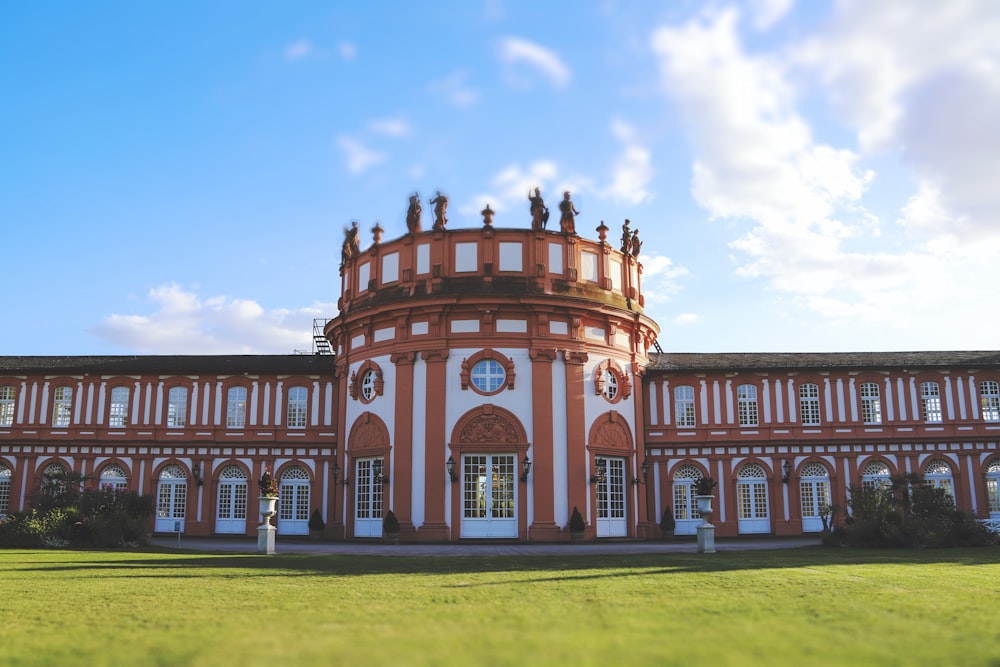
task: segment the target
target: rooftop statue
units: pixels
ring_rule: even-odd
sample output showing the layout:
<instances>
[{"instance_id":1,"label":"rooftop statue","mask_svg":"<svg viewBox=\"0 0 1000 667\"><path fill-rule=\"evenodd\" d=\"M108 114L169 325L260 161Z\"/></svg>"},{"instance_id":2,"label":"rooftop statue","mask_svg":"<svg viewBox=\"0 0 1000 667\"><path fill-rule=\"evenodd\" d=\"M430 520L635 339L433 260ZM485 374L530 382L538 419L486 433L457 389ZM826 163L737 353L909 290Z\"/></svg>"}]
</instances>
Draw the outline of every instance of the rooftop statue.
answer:
<instances>
[{"instance_id":1,"label":"rooftop statue","mask_svg":"<svg viewBox=\"0 0 1000 667\"><path fill-rule=\"evenodd\" d=\"M353 220L351 228L345 230L345 239L342 248L342 265L347 263L350 259L360 254L360 250L358 232L358 222Z\"/></svg>"},{"instance_id":2,"label":"rooftop statue","mask_svg":"<svg viewBox=\"0 0 1000 667\"><path fill-rule=\"evenodd\" d=\"M622 226L621 248L620 249L623 254L627 255L631 254L631 243L632 233L629 226L630 222L627 218Z\"/></svg>"},{"instance_id":3,"label":"rooftop statue","mask_svg":"<svg viewBox=\"0 0 1000 667\"><path fill-rule=\"evenodd\" d=\"M559 204L559 208L561 213L560 224L560 231L567 234L576 234L575 229L575 216L580 214L576 210L571 199L571 193L568 191L564 191L563 200Z\"/></svg>"},{"instance_id":4,"label":"rooftop statue","mask_svg":"<svg viewBox=\"0 0 1000 667\"><path fill-rule=\"evenodd\" d=\"M493 222L493 216L495 212L491 208L488 202L486 206L481 212L483 218L483 222L484 226L488 227L492 226Z\"/></svg>"},{"instance_id":5,"label":"rooftop statue","mask_svg":"<svg viewBox=\"0 0 1000 667\"><path fill-rule=\"evenodd\" d=\"M544 201L540 193L540 187L536 187L533 196L529 190L530 213L532 217L531 228L534 231L541 231L546 227L549 216L549 209L544 205Z\"/></svg>"},{"instance_id":6,"label":"rooftop statue","mask_svg":"<svg viewBox=\"0 0 1000 667\"><path fill-rule=\"evenodd\" d=\"M639 238L639 233L638 229L633 231L630 243L630 248L632 257L638 258L642 246L642 242Z\"/></svg>"},{"instance_id":7,"label":"rooftop statue","mask_svg":"<svg viewBox=\"0 0 1000 667\"><path fill-rule=\"evenodd\" d=\"M409 205L406 216L407 229L410 234L420 233L422 229L421 219L422 209L419 198L419 193L415 193L409 197Z\"/></svg>"},{"instance_id":8,"label":"rooftop statue","mask_svg":"<svg viewBox=\"0 0 1000 667\"><path fill-rule=\"evenodd\" d=\"M434 205L434 210L435 218L433 226L433 231L443 231L447 223L447 217L446 217L448 202L448 198L438 190L435 198L429 200L429 204Z\"/></svg>"}]
</instances>

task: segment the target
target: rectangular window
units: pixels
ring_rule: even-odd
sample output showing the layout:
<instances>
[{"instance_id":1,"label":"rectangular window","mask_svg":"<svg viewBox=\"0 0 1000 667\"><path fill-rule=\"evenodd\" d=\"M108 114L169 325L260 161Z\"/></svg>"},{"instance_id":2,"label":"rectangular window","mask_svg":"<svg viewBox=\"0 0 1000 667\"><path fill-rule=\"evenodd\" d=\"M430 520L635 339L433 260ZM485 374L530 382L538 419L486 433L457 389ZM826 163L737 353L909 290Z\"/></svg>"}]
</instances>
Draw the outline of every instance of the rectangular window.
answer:
<instances>
[{"instance_id":1,"label":"rectangular window","mask_svg":"<svg viewBox=\"0 0 1000 667\"><path fill-rule=\"evenodd\" d=\"M59 427L69 426L71 421L72 407L72 398L73 390L69 387L57 387L54 391L52 421L52 426Z\"/></svg>"},{"instance_id":2,"label":"rectangular window","mask_svg":"<svg viewBox=\"0 0 1000 667\"><path fill-rule=\"evenodd\" d=\"M752 385L740 385L737 389L739 426L758 426L757 388Z\"/></svg>"},{"instance_id":3,"label":"rectangular window","mask_svg":"<svg viewBox=\"0 0 1000 667\"><path fill-rule=\"evenodd\" d=\"M307 420L307 410L308 392L306 388L302 387L292 387L288 393L288 404L287 421L286 423L288 428L305 428Z\"/></svg>"},{"instance_id":4,"label":"rectangular window","mask_svg":"<svg viewBox=\"0 0 1000 667\"><path fill-rule=\"evenodd\" d=\"M865 424L882 424L879 388L876 383L861 383L860 390L862 413L862 419Z\"/></svg>"},{"instance_id":5,"label":"rectangular window","mask_svg":"<svg viewBox=\"0 0 1000 667\"><path fill-rule=\"evenodd\" d=\"M389 253L382 257L382 275L381 280L383 284L395 282L399 280L399 253Z\"/></svg>"},{"instance_id":6,"label":"rectangular window","mask_svg":"<svg viewBox=\"0 0 1000 667\"><path fill-rule=\"evenodd\" d=\"M679 386L674 389L675 422L678 427L696 427L695 404L695 397L694 388L690 386Z\"/></svg>"},{"instance_id":7,"label":"rectangular window","mask_svg":"<svg viewBox=\"0 0 1000 667\"><path fill-rule=\"evenodd\" d=\"M187 406L187 389L183 387L171 387L168 392L167 423L167 427L182 427L187 423L185 418Z\"/></svg>"},{"instance_id":8,"label":"rectangular window","mask_svg":"<svg viewBox=\"0 0 1000 667\"><path fill-rule=\"evenodd\" d=\"M454 248L455 258L455 272L476 272L478 269L478 244L474 242L461 242L455 244Z\"/></svg>"},{"instance_id":9,"label":"rectangular window","mask_svg":"<svg viewBox=\"0 0 1000 667\"><path fill-rule=\"evenodd\" d=\"M922 382L920 386L921 388L921 402L923 418L926 423L940 423L942 420L942 414L939 385L935 382Z\"/></svg>"},{"instance_id":10,"label":"rectangular window","mask_svg":"<svg viewBox=\"0 0 1000 667\"><path fill-rule=\"evenodd\" d=\"M580 257L580 265L579 276L580 280L585 281L597 282L598 278L598 258L596 254L585 252L581 252Z\"/></svg>"},{"instance_id":11,"label":"rectangular window","mask_svg":"<svg viewBox=\"0 0 1000 667\"><path fill-rule=\"evenodd\" d=\"M128 412L129 392L129 388L120 386L112 388L108 423L110 427L125 427L128 423Z\"/></svg>"},{"instance_id":12,"label":"rectangular window","mask_svg":"<svg viewBox=\"0 0 1000 667\"><path fill-rule=\"evenodd\" d=\"M518 272L522 271L522 259L523 257L522 244L515 242L501 242L499 245L499 271L509 271Z\"/></svg>"},{"instance_id":13,"label":"rectangular window","mask_svg":"<svg viewBox=\"0 0 1000 667\"><path fill-rule=\"evenodd\" d=\"M1000 421L1000 383L993 381L984 381L980 383L980 397L981 411L984 421L991 422L996 422Z\"/></svg>"},{"instance_id":14,"label":"rectangular window","mask_svg":"<svg viewBox=\"0 0 1000 667\"><path fill-rule=\"evenodd\" d=\"M9 426L13 425L16 402L16 389L12 386L2 386L0 389L0 426Z\"/></svg>"},{"instance_id":15,"label":"rectangular window","mask_svg":"<svg viewBox=\"0 0 1000 667\"><path fill-rule=\"evenodd\" d=\"M802 425L816 426L821 424L820 415L819 388L818 385L810 383L806 383L799 386L799 405L801 421Z\"/></svg>"},{"instance_id":16,"label":"rectangular window","mask_svg":"<svg viewBox=\"0 0 1000 667\"><path fill-rule=\"evenodd\" d=\"M243 387L231 387L228 392L227 415L226 428L244 428L246 417L246 406L247 390Z\"/></svg>"}]
</instances>

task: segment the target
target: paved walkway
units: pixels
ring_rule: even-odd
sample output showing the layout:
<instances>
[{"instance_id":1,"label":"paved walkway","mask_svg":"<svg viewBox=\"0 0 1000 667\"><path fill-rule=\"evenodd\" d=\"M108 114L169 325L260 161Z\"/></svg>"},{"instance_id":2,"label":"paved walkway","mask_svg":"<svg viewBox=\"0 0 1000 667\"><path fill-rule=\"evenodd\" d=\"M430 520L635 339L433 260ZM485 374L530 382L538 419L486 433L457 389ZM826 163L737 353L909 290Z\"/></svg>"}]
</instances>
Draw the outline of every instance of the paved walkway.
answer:
<instances>
[{"instance_id":1,"label":"paved walkway","mask_svg":"<svg viewBox=\"0 0 1000 667\"><path fill-rule=\"evenodd\" d=\"M375 541L341 542L277 541L276 552L280 554L315 554L373 556L485 556L506 555L529 556L559 556L624 554L697 553L694 539L679 539L668 541L631 542L627 541L545 544L494 543L412 544L390 545ZM182 536L179 541L176 537L154 537L152 544L160 548L235 553L257 553L257 541L249 538L191 537ZM716 550L720 552L733 551L806 547L819 544L819 539L811 537L765 537L756 538L716 539Z\"/></svg>"}]
</instances>

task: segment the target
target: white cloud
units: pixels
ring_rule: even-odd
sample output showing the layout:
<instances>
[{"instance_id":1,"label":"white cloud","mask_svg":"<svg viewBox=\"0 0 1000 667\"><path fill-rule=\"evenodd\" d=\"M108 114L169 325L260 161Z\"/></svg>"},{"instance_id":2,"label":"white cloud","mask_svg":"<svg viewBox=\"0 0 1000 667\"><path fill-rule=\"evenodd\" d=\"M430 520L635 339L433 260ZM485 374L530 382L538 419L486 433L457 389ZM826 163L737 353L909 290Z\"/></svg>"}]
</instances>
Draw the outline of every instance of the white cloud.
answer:
<instances>
[{"instance_id":1,"label":"white cloud","mask_svg":"<svg viewBox=\"0 0 1000 667\"><path fill-rule=\"evenodd\" d=\"M466 84L466 80L470 74L464 70L457 70L443 79L432 81L428 86L429 92L443 95L449 103L457 107L467 107L476 103L479 97L478 92Z\"/></svg>"},{"instance_id":2,"label":"white cloud","mask_svg":"<svg viewBox=\"0 0 1000 667\"><path fill-rule=\"evenodd\" d=\"M310 55L313 51L313 47L310 41L306 39L302 39L286 46L284 54L285 60L291 62L303 59Z\"/></svg>"},{"instance_id":3,"label":"white cloud","mask_svg":"<svg viewBox=\"0 0 1000 667\"><path fill-rule=\"evenodd\" d=\"M883 343L919 326L922 338L948 350L954 342L956 321L977 322L978 327L1000 327L1000 314L981 305L992 301L991 278L1000 259L1000 191L992 181L1000 170L1000 135L994 128L1000 109L1000 5L960 2L943 5L886 1L873 5L849 0L836 4L836 20L805 41L784 46L760 44L750 53L740 40L741 15L735 10L711 13L681 25L661 28L652 43L660 59L664 92L674 101L687 127L693 148L692 195L713 217L730 219L739 236L732 242L739 275L766 279L780 301L805 309L830 324L875 325ZM917 178L916 191L908 201L899 200L897 225L882 229L867 208L875 175L863 166L872 150L892 150ZM816 139L817 129L803 111L816 101L803 99L817 85L855 130L860 149ZM879 209L893 192L878 192Z\"/></svg>"},{"instance_id":4,"label":"white cloud","mask_svg":"<svg viewBox=\"0 0 1000 667\"><path fill-rule=\"evenodd\" d=\"M672 319L672 323L683 326L692 325L697 323L702 319L700 315L693 313L682 313L677 315Z\"/></svg>"},{"instance_id":5,"label":"white cloud","mask_svg":"<svg viewBox=\"0 0 1000 667\"><path fill-rule=\"evenodd\" d=\"M652 179L651 153L644 142L640 141L634 128L620 120L614 120L611 127L612 132L623 144L623 152L614 163L610 188L602 194L618 202L633 204L639 204L652 198L648 186Z\"/></svg>"},{"instance_id":6,"label":"white cloud","mask_svg":"<svg viewBox=\"0 0 1000 667\"><path fill-rule=\"evenodd\" d=\"M358 140L342 134L337 141L337 146L345 156L347 170L354 174L359 174L374 166L384 163L388 160L388 154L370 149Z\"/></svg>"},{"instance_id":7,"label":"white cloud","mask_svg":"<svg viewBox=\"0 0 1000 667\"><path fill-rule=\"evenodd\" d=\"M521 70L515 66L524 64L530 71L543 75L551 85L557 88L564 88L569 82L571 78L571 71L554 52L530 41L514 37L509 37L501 40L499 44L500 59L507 66L506 73L509 80L522 87L530 87L530 79L520 75Z\"/></svg>"},{"instance_id":8,"label":"white cloud","mask_svg":"<svg viewBox=\"0 0 1000 667\"><path fill-rule=\"evenodd\" d=\"M794 0L750 0L748 5L752 15L752 22L754 27L758 30L765 30L771 27L785 17L792 8L794 4Z\"/></svg>"},{"instance_id":9,"label":"white cloud","mask_svg":"<svg viewBox=\"0 0 1000 667\"><path fill-rule=\"evenodd\" d=\"M410 132L410 126L408 120L401 118L386 118L373 120L369 123L369 127L373 133L385 136L396 137L401 137L408 136Z\"/></svg>"},{"instance_id":10,"label":"white cloud","mask_svg":"<svg viewBox=\"0 0 1000 667\"><path fill-rule=\"evenodd\" d=\"M94 328L94 333L115 345L143 354L288 354L297 350L312 351L312 319L332 316L337 312L334 304L319 304L294 310L282 309L267 311L254 301L218 296L203 298L174 284L152 288L146 296L154 312L145 315L111 314Z\"/></svg>"},{"instance_id":11,"label":"white cloud","mask_svg":"<svg viewBox=\"0 0 1000 667\"><path fill-rule=\"evenodd\" d=\"M357 55L357 48L355 44L351 42L341 42L338 46L338 52L341 58L346 61L353 61Z\"/></svg>"},{"instance_id":12,"label":"white cloud","mask_svg":"<svg viewBox=\"0 0 1000 667\"><path fill-rule=\"evenodd\" d=\"M544 195L551 190L548 186L557 180L559 172L556 163L546 160L540 160L531 164L525 169L516 164L505 167L492 178L489 191L475 195L460 210L465 215L478 215L487 203L498 214L513 211L523 210L523 220L526 225L531 221L528 205L529 192L536 187L541 187ZM518 214L513 212L512 217L504 221L499 218L495 219L496 226L519 226L520 220L515 220Z\"/></svg>"}]
</instances>

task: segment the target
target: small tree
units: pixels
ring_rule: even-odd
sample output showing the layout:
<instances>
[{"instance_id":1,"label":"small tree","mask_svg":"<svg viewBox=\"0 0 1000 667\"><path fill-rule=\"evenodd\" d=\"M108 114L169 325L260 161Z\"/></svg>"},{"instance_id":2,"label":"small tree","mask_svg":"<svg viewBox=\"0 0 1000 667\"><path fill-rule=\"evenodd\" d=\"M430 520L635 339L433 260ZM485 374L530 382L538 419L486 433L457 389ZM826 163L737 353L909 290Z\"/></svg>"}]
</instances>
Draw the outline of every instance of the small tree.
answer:
<instances>
[{"instance_id":1,"label":"small tree","mask_svg":"<svg viewBox=\"0 0 1000 667\"><path fill-rule=\"evenodd\" d=\"M662 530L665 536L673 533L676 527L676 522L671 509L670 506L665 506L660 523L661 530Z\"/></svg>"},{"instance_id":2,"label":"small tree","mask_svg":"<svg viewBox=\"0 0 1000 667\"><path fill-rule=\"evenodd\" d=\"M326 527L320 511L318 508L314 508L309 520L308 525L309 530L313 532L320 532Z\"/></svg>"},{"instance_id":3,"label":"small tree","mask_svg":"<svg viewBox=\"0 0 1000 667\"><path fill-rule=\"evenodd\" d=\"M582 533L585 531L586 525L582 516L576 506L574 506L569 522L569 529L571 533Z\"/></svg>"},{"instance_id":4,"label":"small tree","mask_svg":"<svg viewBox=\"0 0 1000 667\"><path fill-rule=\"evenodd\" d=\"M383 521L383 531L387 534L398 534L400 531L400 524L396 516L391 509L386 512Z\"/></svg>"}]
</instances>

